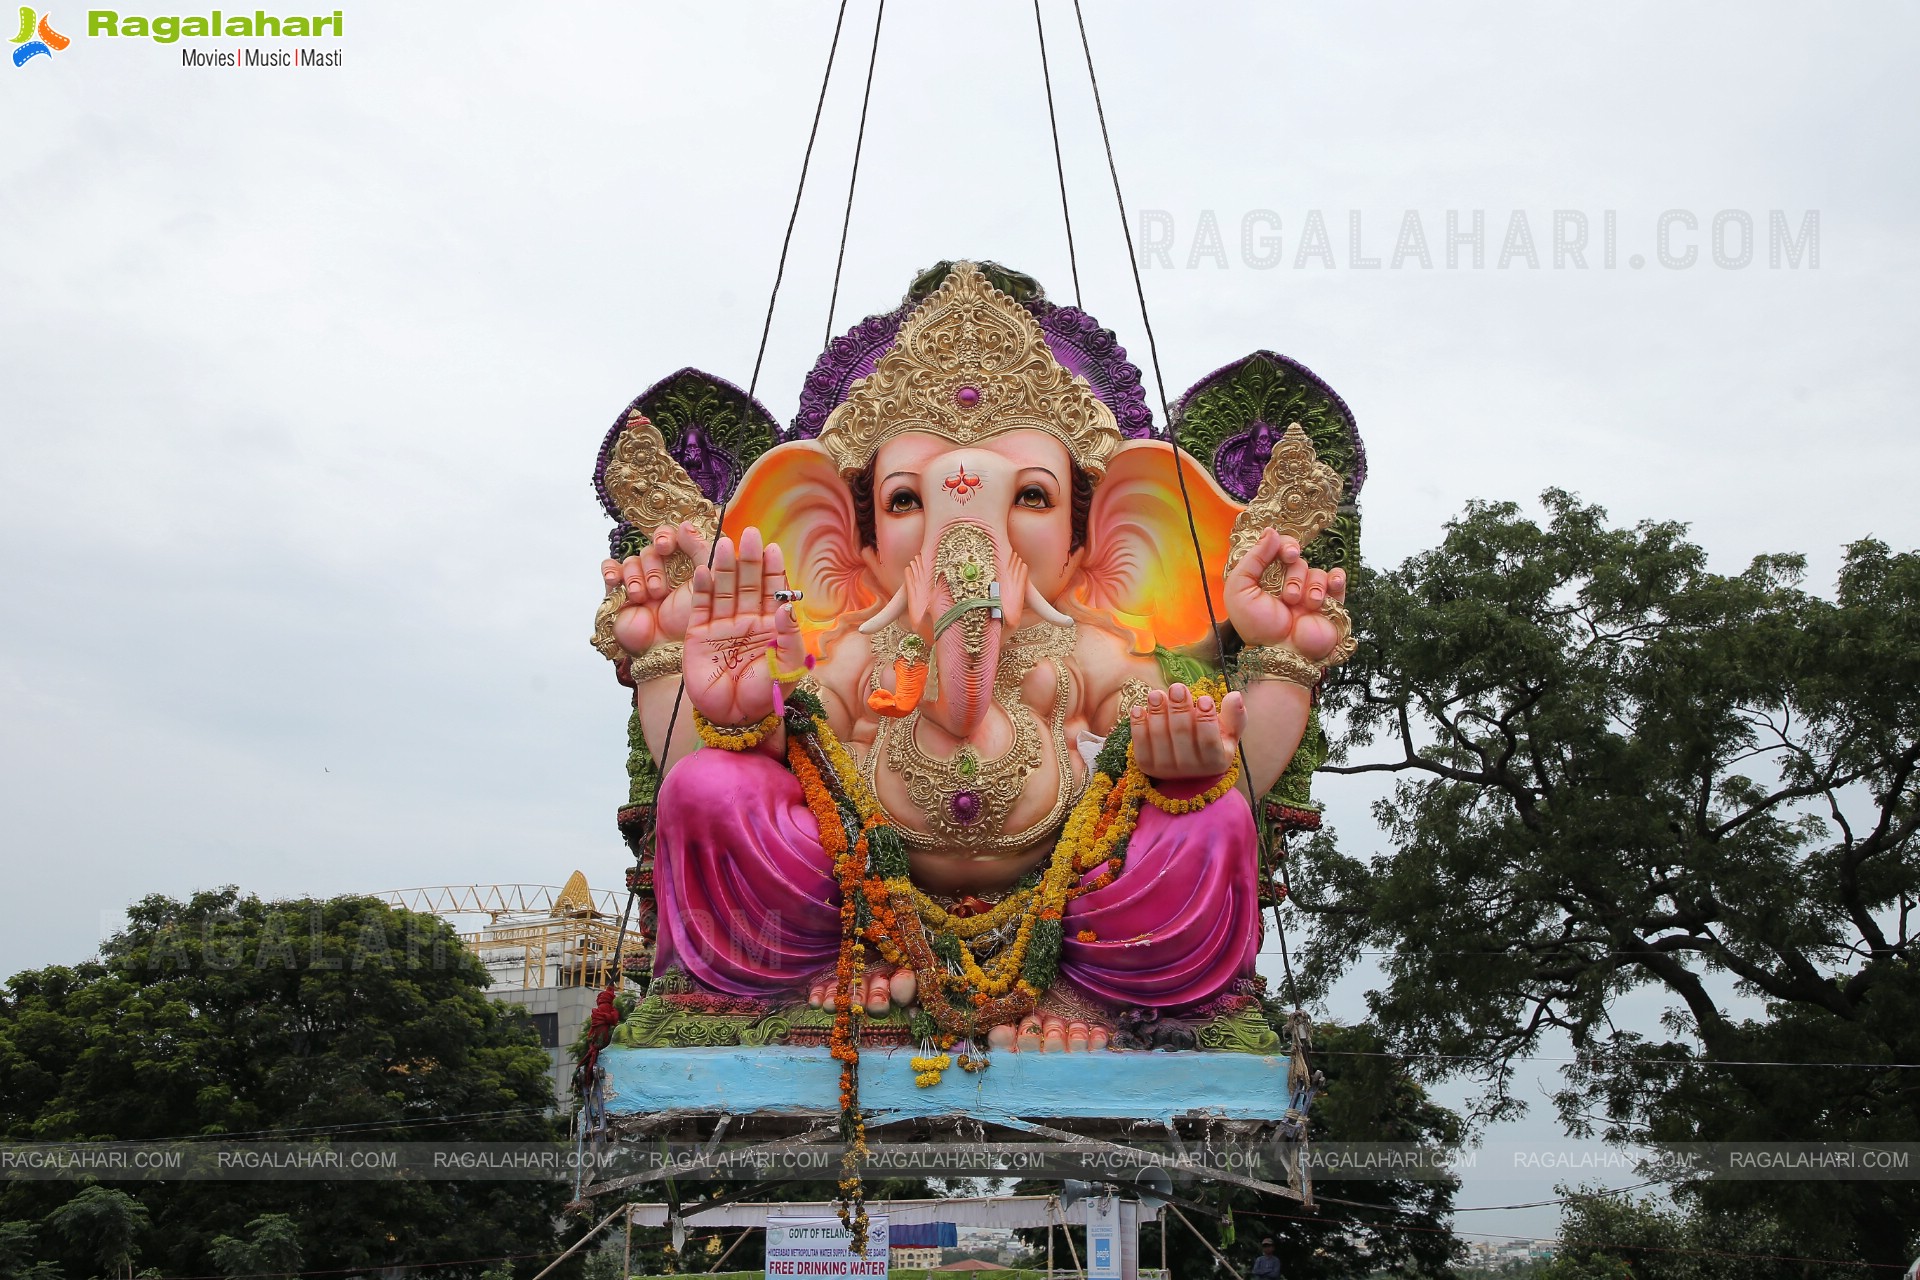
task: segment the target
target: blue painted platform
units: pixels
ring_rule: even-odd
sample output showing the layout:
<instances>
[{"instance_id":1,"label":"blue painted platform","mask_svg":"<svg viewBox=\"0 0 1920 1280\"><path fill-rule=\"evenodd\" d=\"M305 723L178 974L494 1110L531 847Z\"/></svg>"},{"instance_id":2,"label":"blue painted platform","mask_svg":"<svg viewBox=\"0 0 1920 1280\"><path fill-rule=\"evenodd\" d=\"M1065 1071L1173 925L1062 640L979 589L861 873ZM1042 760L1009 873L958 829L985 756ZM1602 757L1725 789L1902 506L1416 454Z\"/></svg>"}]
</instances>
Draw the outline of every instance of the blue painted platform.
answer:
<instances>
[{"instance_id":1,"label":"blue painted platform","mask_svg":"<svg viewBox=\"0 0 1920 1280\"><path fill-rule=\"evenodd\" d=\"M908 1061L918 1049L862 1050L860 1100L871 1122L963 1115L986 1121L1120 1118L1164 1121L1185 1116L1240 1120L1278 1120L1287 1111L1287 1057L1228 1052L995 1053L987 1070L973 1075L952 1066L938 1085L918 1088ZM607 1048L600 1059L607 1072L609 1112L621 1115L678 1112L831 1116L837 1112L839 1069L826 1048L776 1046L753 1048Z\"/></svg>"}]
</instances>

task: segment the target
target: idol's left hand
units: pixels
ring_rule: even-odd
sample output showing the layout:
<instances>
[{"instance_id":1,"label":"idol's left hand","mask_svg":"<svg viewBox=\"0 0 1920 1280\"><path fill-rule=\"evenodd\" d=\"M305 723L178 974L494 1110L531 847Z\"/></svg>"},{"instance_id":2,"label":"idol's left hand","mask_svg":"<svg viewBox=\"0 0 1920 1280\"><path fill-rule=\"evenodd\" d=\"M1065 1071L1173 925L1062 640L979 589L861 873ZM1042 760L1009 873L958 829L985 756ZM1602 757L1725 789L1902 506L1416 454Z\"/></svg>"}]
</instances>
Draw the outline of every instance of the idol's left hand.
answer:
<instances>
[{"instance_id":1,"label":"idol's left hand","mask_svg":"<svg viewBox=\"0 0 1920 1280\"><path fill-rule=\"evenodd\" d=\"M1243 696L1236 690L1218 702L1209 695L1196 695L1183 684L1176 683L1168 691L1151 690L1144 706L1132 709L1130 719L1135 764L1150 778L1159 780L1219 778L1234 764L1239 741L1248 721Z\"/></svg>"}]
</instances>

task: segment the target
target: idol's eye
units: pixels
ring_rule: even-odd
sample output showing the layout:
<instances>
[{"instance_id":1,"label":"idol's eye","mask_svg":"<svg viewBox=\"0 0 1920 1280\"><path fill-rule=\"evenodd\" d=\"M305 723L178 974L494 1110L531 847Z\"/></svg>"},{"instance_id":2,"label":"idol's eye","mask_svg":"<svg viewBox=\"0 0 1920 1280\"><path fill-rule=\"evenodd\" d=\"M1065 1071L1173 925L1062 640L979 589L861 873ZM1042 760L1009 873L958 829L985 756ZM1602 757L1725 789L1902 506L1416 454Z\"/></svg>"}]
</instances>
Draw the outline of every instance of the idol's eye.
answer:
<instances>
[{"instance_id":1,"label":"idol's eye","mask_svg":"<svg viewBox=\"0 0 1920 1280\"><path fill-rule=\"evenodd\" d=\"M894 491L887 497L885 509L890 513L897 514L920 510L922 506L919 496L910 488L903 487Z\"/></svg>"},{"instance_id":2,"label":"idol's eye","mask_svg":"<svg viewBox=\"0 0 1920 1280\"><path fill-rule=\"evenodd\" d=\"M1053 503L1047 491L1039 484L1031 484L1022 488L1016 496L1016 505L1027 508L1044 510L1052 507Z\"/></svg>"}]
</instances>

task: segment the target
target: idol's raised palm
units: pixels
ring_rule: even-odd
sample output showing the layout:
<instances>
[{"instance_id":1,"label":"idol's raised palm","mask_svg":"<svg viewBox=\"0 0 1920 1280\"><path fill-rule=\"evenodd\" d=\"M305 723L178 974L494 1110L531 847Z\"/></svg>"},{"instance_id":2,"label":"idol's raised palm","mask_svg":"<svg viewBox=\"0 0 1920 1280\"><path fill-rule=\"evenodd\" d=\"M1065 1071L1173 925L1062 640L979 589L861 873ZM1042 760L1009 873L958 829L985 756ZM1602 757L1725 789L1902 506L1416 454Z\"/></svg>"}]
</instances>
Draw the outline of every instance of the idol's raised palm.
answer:
<instances>
[{"instance_id":1,"label":"idol's raised palm","mask_svg":"<svg viewBox=\"0 0 1920 1280\"><path fill-rule=\"evenodd\" d=\"M764 544L757 528L744 531L737 548L730 538L720 538L711 567L696 567L690 586L691 609L683 662L686 696L695 709L716 725L739 726L757 723L775 710L774 680L784 674L790 683L804 667L804 650L792 604L777 599L789 587L779 546Z\"/></svg>"}]
</instances>

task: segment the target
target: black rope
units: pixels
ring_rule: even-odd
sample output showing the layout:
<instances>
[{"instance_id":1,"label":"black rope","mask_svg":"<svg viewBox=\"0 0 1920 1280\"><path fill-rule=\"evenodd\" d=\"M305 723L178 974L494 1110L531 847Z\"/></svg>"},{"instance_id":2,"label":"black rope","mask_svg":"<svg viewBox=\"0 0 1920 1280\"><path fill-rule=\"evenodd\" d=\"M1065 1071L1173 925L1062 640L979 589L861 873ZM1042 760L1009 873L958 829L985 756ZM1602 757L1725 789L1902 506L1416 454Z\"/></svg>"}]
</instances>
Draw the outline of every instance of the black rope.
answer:
<instances>
[{"instance_id":1,"label":"black rope","mask_svg":"<svg viewBox=\"0 0 1920 1280\"><path fill-rule=\"evenodd\" d=\"M1086 29L1080 0L1073 0L1075 13L1124 237L1157 389L1170 442L1173 446L1173 462L1186 514L1205 604L1216 647L1216 661L1224 682L1228 680L1223 638L1213 601L1205 562L1183 467L1179 465L1179 446L1176 428L1172 417L1135 251Z\"/></svg>"},{"instance_id":2,"label":"black rope","mask_svg":"<svg viewBox=\"0 0 1920 1280\"><path fill-rule=\"evenodd\" d=\"M856 140L841 234L830 299L824 346L831 343L834 336L834 311L836 307L862 149L886 0L879 0Z\"/></svg>"},{"instance_id":3,"label":"black rope","mask_svg":"<svg viewBox=\"0 0 1920 1280\"><path fill-rule=\"evenodd\" d=\"M1281 902L1276 901L1272 908L1276 933L1280 946L1284 977L1286 981L1289 1001L1296 1009L1300 1007L1298 999L1297 986L1290 959L1289 947L1285 928L1280 915ZM1283 877L1280 882L1283 888L1287 885ZM1256 824L1265 827L1256 816Z\"/></svg>"},{"instance_id":4,"label":"black rope","mask_svg":"<svg viewBox=\"0 0 1920 1280\"><path fill-rule=\"evenodd\" d=\"M1232 686L1227 666L1224 639L1211 595L1209 576L1183 466L1177 426L1172 415L1144 291L1144 287L1133 241L1080 0L1072 0L1091 87L1145 335L1179 489L1185 511L1205 606L1215 643L1215 661L1224 685ZM1243 746L1238 748L1242 777L1246 783L1257 831L1261 833L1263 872L1272 865L1266 826L1259 811L1260 798L1252 795L1251 778ZM1280 939L1284 973L1290 1001L1298 1008L1297 988L1278 902L1274 906L1275 927Z\"/></svg>"},{"instance_id":5,"label":"black rope","mask_svg":"<svg viewBox=\"0 0 1920 1280\"><path fill-rule=\"evenodd\" d=\"M749 400L756 395L772 320L791 244L832 73L848 1L841 0L827 61L789 218L783 239L748 392ZM685 679L683 672L677 686L665 736L658 754L662 778L667 770L671 746L684 701ZM707 556L707 566L711 570L732 492L728 492L719 505L714 534ZM635 891L629 890L629 908Z\"/></svg>"},{"instance_id":6,"label":"black rope","mask_svg":"<svg viewBox=\"0 0 1920 1280\"><path fill-rule=\"evenodd\" d=\"M1054 153L1074 292L1074 305L1080 307L1082 299L1065 179L1061 145L1057 122L1040 4L1040 0L1034 0L1034 15Z\"/></svg>"},{"instance_id":7,"label":"black rope","mask_svg":"<svg viewBox=\"0 0 1920 1280\"><path fill-rule=\"evenodd\" d=\"M836 57L848 0L841 0L797 185L782 243L748 390L749 400L756 395L779 293ZM637 899L638 889L631 881L616 935L614 972L608 976L608 988L616 988L624 972L626 932ZM684 671L679 681L659 755L662 777L667 769L671 746L686 693ZM731 492L721 502L706 562L711 570ZM638 714L638 688L635 689L635 710ZM650 842L654 834L650 829L645 838ZM576 1177L576 1197L581 1185Z\"/></svg>"},{"instance_id":8,"label":"black rope","mask_svg":"<svg viewBox=\"0 0 1920 1280\"><path fill-rule=\"evenodd\" d=\"M827 63L805 152L793 203L784 237L749 388L750 398L756 391L769 336L771 323L795 226L807 175L834 63L848 0L841 0L838 11Z\"/></svg>"}]
</instances>

